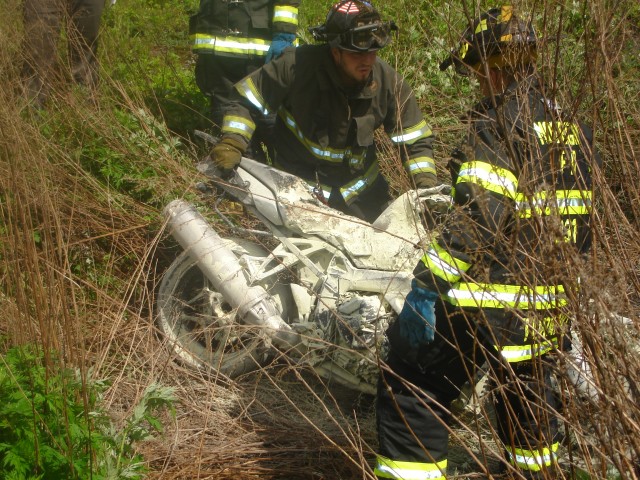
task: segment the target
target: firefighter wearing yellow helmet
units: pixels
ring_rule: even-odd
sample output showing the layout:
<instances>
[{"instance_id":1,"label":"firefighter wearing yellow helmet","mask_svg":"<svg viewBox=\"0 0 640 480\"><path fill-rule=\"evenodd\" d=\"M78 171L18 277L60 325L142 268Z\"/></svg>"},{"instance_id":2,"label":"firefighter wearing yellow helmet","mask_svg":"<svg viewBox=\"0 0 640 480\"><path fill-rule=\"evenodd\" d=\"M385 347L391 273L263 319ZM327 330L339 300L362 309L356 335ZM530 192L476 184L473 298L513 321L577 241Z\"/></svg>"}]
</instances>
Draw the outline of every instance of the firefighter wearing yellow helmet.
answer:
<instances>
[{"instance_id":1,"label":"firefighter wearing yellow helmet","mask_svg":"<svg viewBox=\"0 0 640 480\"><path fill-rule=\"evenodd\" d=\"M476 76L484 97L469 113L467 137L448 166L452 175L454 207L446 218L441 235L427 247L414 272L414 281L398 319L388 329L390 352L380 380L377 407L380 449L374 473L381 479L442 480L447 477L450 407L465 382L473 379L483 364L488 367L499 434L503 449L501 468L515 478L555 478L559 443L556 399L552 395L550 375L557 352L567 347L568 320L575 309L580 272L591 244L592 174L599 166L591 131L545 93L535 68L538 41L532 25L517 16L510 5L483 12L468 28L459 45L441 65L442 71L453 65L457 73ZM478 472L493 473L482 456L476 467Z\"/></svg>"}]
</instances>

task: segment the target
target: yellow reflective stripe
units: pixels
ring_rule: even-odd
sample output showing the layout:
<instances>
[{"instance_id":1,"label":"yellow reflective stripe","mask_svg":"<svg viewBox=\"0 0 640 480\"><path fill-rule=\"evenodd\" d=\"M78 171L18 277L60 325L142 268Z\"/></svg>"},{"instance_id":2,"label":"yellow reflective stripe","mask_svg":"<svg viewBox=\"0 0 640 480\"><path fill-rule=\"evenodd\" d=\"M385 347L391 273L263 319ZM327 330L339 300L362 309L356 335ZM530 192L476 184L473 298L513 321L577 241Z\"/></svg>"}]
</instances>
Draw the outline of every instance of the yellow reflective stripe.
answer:
<instances>
[{"instance_id":1,"label":"yellow reflective stripe","mask_svg":"<svg viewBox=\"0 0 640 480\"><path fill-rule=\"evenodd\" d=\"M555 338L544 342L543 342L526 345L504 346L500 347L495 345L496 350L498 350L506 362L510 363L515 363L530 360L533 358L541 356L558 347L558 340Z\"/></svg>"},{"instance_id":2,"label":"yellow reflective stripe","mask_svg":"<svg viewBox=\"0 0 640 480\"><path fill-rule=\"evenodd\" d=\"M270 41L257 38L246 38L230 36L222 37L203 34L196 34L191 36L192 50L204 50L212 52L225 53L232 53L240 55L255 55L262 56L266 54L270 46Z\"/></svg>"},{"instance_id":3,"label":"yellow reflective stripe","mask_svg":"<svg viewBox=\"0 0 640 480\"><path fill-rule=\"evenodd\" d=\"M482 19L478 24L475 30L474 34L477 34L488 29L487 25L487 21L486 19Z\"/></svg>"},{"instance_id":4,"label":"yellow reflective stripe","mask_svg":"<svg viewBox=\"0 0 640 480\"><path fill-rule=\"evenodd\" d=\"M422 258L424 265L435 275L450 283L459 281L463 273L467 271L472 265L454 257L442 247L435 240L429 247Z\"/></svg>"},{"instance_id":5,"label":"yellow reflective stripe","mask_svg":"<svg viewBox=\"0 0 640 480\"><path fill-rule=\"evenodd\" d=\"M338 149L324 148L309 139L304 135L292 116L284 109L280 109L278 114L288 128L314 157L321 160L336 164L341 164L346 156L349 158L350 163L362 164L364 160L365 152L359 155L351 155L350 149Z\"/></svg>"},{"instance_id":6,"label":"yellow reflective stripe","mask_svg":"<svg viewBox=\"0 0 640 480\"><path fill-rule=\"evenodd\" d=\"M418 157L411 159L404 163L404 166L411 176L420 173L431 173L436 174L436 168L434 160L432 158L425 156L421 157Z\"/></svg>"},{"instance_id":7,"label":"yellow reflective stripe","mask_svg":"<svg viewBox=\"0 0 640 480\"><path fill-rule=\"evenodd\" d=\"M377 477L402 480L446 480L447 459L435 463L428 463L401 461L394 461L378 454L374 473Z\"/></svg>"},{"instance_id":8,"label":"yellow reflective stripe","mask_svg":"<svg viewBox=\"0 0 640 480\"><path fill-rule=\"evenodd\" d=\"M432 135L432 131L427 125L424 119L415 126L400 130L391 134L390 138L392 142L397 144L401 143L410 145L414 143L419 139L428 137Z\"/></svg>"},{"instance_id":9,"label":"yellow reflective stripe","mask_svg":"<svg viewBox=\"0 0 640 480\"><path fill-rule=\"evenodd\" d=\"M256 127L255 123L251 120L243 117L230 115L225 115L223 119L222 132L225 133L233 133L238 134L250 140L254 132Z\"/></svg>"},{"instance_id":10,"label":"yellow reflective stripe","mask_svg":"<svg viewBox=\"0 0 640 480\"><path fill-rule=\"evenodd\" d=\"M559 443L555 443L549 448L545 447L538 450L530 450L514 448L510 449L508 452L510 462L522 470L535 471L541 471L543 466L547 467L551 466L555 459L559 447Z\"/></svg>"},{"instance_id":11,"label":"yellow reflective stripe","mask_svg":"<svg viewBox=\"0 0 640 480\"><path fill-rule=\"evenodd\" d=\"M276 5L274 11L273 20L274 24L276 22L290 23L288 24L298 25L298 8L291 6L280 6Z\"/></svg>"},{"instance_id":12,"label":"yellow reflective stripe","mask_svg":"<svg viewBox=\"0 0 640 480\"><path fill-rule=\"evenodd\" d=\"M524 310L531 309L540 310L563 307L568 303L564 293L564 287L560 285L550 286L540 286L533 288L527 286L498 284L470 283L463 283L455 286L448 291L445 297L451 304L463 307L486 308L515 308Z\"/></svg>"},{"instance_id":13,"label":"yellow reflective stripe","mask_svg":"<svg viewBox=\"0 0 640 480\"><path fill-rule=\"evenodd\" d=\"M501 13L499 17L498 23L504 23L508 22L511 18L513 13L513 7L509 5L506 5L501 7Z\"/></svg>"},{"instance_id":14,"label":"yellow reflective stripe","mask_svg":"<svg viewBox=\"0 0 640 480\"><path fill-rule=\"evenodd\" d=\"M580 131L577 124L570 122L540 121L542 122L534 122L534 130L542 145L549 144L580 145Z\"/></svg>"},{"instance_id":15,"label":"yellow reflective stripe","mask_svg":"<svg viewBox=\"0 0 640 480\"><path fill-rule=\"evenodd\" d=\"M261 94L256 87L253 81L249 76L239 82L236 87L237 91L253 104L257 108L258 108L263 115L268 115L269 111L267 106Z\"/></svg>"},{"instance_id":16,"label":"yellow reflective stripe","mask_svg":"<svg viewBox=\"0 0 640 480\"><path fill-rule=\"evenodd\" d=\"M592 192L584 190L561 190L554 192L539 192L535 194L531 200L527 200L523 194L519 194L516 206L518 211L518 215L522 218L529 218L536 214L539 215L549 215L553 214L564 215L586 215L590 213L592 205Z\"/></svg>"},{"instance_id":17,"label":"yellow reflective stripe","mask_svg":"<svg viewBox=\"0 0 640 480\"><path fill-rule=\"evenodd\" d=\"M341 194L347 204L353 201L355 197L372 185L379 173L379 167L376 161L371 166L365 174L359 177L340 188Z\"/></svg>"},{"instance_id":18,"label":"yellow reflective stripe","mask_svg":"<svg viewBox=\"0 0 640 480\"><path fill-rule=\"evenodd\" d=\"M456 183L467 182L473 183L493 192L510 198L515 199L518 185L518 181L515 175L507 169L500 168L485 162L477 161L462 163L458 174L458 178Z\"/></svg>"}]
</instances>

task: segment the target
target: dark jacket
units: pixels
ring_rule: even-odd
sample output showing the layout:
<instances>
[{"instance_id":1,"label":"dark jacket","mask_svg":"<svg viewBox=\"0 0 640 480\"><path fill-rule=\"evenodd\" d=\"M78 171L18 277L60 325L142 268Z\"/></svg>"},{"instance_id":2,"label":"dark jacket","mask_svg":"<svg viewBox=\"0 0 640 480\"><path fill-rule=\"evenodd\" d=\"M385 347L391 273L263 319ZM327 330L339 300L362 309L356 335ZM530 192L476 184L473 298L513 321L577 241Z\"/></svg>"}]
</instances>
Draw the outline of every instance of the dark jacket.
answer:
<instances>
[{"instance_id":1,"label":"dark jacket","mask_svg":"<svg viewBox=\"0 0 640 480\"><path fill-rule=\"evenodd\" d=\"M233 135L248 143L253 131L250 109L257 109L263 113L278 112L275 132L276 166L298 175L312 183L319 182L321 188L338 187L347 205L374 183L379 174L374 137L375 130L382 127L399 149L405 166L412 176L420 174L430 176L436 184L432 147L433 136L421 113L414 95L408 84L384 60L376 59L370 79L363 88L348 92L342 86L328 45L309 45L285 50L284 54L247 77L237 84L238 95L236 106L228 111L223 124L223 133Z\"/></svg>"},{"instance_id":2,"label":"dark jacket","mask_svg":"<svg viewBox=\"0 0 640 480\"><path fill-rule=\"evenodd\" d=\"M555 102L543 96L537 82L531 77L524 81L512 84L503 95L485 100L475 107L469 118L469 135L462 155L452 162L455 207L441 235L429 248L414 273L426 288L441 293L443 299L455 307L481 312L496 338L504 331L504 344L530 344L503 354L511 362L525 360L536 353L529 345L541 342L547 332L552 337L562 319L564 307L577 292L581 258L591 245L590 227L593 199L591 171L601 162L594 149L592 132L587 127L563 114ZM532 329L538 333L538 341L533 340ZM547 343L542 349L552 348Z\"/></svg>"},{"instance_id":3,"label":"dark jacket","mask_svg":"<svg viewBox=\"0 0 640 480\"><path fill-rule=\"evenodd\" d=\"M193 51L199 54L212 54L236 57L264 57L268 51L273 34L278 32L287 33L296 33L298 25L298 12L299 0L278 1L262 0L201 0L199 12L190 18L189 32Z\"/></svg>"}]
</instances>

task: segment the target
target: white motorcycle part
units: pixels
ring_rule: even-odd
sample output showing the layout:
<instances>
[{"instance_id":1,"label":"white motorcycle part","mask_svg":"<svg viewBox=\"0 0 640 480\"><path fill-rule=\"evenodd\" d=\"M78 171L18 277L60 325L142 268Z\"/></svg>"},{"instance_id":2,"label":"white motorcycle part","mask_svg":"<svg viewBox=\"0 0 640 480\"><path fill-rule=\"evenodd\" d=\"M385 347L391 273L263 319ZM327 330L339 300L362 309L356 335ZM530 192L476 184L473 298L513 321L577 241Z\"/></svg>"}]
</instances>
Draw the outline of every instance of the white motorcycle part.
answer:
<instances>
[{"instance_id":1,"label":"white motorcycle part","mask_svg":"<svg viewBox=\"0 0 640 480\"><path fill-rule=\"evenodd\" d=\"M221 292L229 304L236 309L238 318L246 324L264 327L273 331L271 335L274 343L281 348L299 347L300 342L299 335L292 331L290 326L282 319L275 302L261 286L250 286L238 259L227 247L225 243L196 209L189 203L179 199L170 202L163 211L171 234L195 262L217 291Z\"/></svg>"}]
</instances>

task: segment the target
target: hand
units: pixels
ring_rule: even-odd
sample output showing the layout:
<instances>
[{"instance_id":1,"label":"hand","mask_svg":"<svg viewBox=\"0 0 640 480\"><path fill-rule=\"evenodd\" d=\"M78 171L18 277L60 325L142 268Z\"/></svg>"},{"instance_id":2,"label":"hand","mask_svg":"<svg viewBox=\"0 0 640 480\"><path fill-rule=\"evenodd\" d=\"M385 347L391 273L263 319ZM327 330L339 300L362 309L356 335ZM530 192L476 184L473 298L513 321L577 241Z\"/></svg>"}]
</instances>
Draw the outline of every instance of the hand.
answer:
<instances>
[{"instance_id":1,"label":"hand","mask_svg":"<svg viewBox=\"0 0 640 480\"><path fill-rule=\"evenodd\" d=\"M221 141L215 145L211 152L210 157L215 165L220 171L222 177L224 178L230 174L240 163L242 155L247 147L240 142L230 137L223 137Z\"/></svg>"},{"instance_id":2,"label":"hand","mask_svg":"<svg viewBox=\"0 0 640 480\"><path fill-rule=\"evenodd\" d=\"M412 283L412 288L407 296L402 310L397 320L399 324L400 335L404 337L412 348L418 348L433 342L435 335L436 322L435 313L435 302L439 297L437 293L421 288L415 280Z\"/></svg>"},{"instance_id":3,"label":"hand","mask_svg":"<svg viewBox=\"0 0 640 480\"><path fill-rule=\"evenodd\" d=\"M292 45L295 40L296 35L292 33L275 33L273 36L270 47L268 51L265 59L265 63L267 63L281 55L285 48Z\"/></svg>"},{"instance_id":4,"label":"hand","mask_svg":"<svg viewBox=\"0 0 640 480\"><path fill-rule=\"evenodd\" d=\"M418 195L422 203L429 228L433 228L441 223L453 204L453 197L451 197L451 185L442 184L435 187L418 189Z\"/></svg>"}]
</instances>

